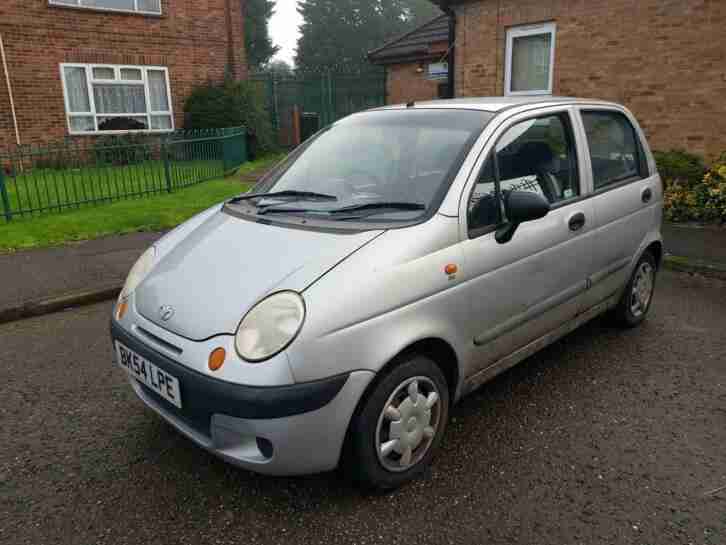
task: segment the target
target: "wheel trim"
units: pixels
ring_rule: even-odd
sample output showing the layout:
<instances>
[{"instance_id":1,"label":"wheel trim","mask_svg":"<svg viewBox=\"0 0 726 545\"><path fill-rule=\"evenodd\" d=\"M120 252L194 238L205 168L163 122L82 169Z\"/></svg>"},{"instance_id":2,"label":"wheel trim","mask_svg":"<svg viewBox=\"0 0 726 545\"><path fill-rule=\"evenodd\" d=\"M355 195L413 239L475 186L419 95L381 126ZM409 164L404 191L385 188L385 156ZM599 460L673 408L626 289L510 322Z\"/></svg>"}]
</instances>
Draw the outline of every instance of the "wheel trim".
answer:
<instances>
[{"instance_id":1,"label":"wheel trim","mask_svg":"<svg viewBox=\"0 0 726 545\"><path fill-rule=\"evenodd\" d=\"M407 379L397 386L385 404L378 420L375 439L375 448L380 463L387 470L393 472L403 472L413 467L422 460L430 448L439 429L441 418L441 396L435 383L427 377L419 376Z\"/></svg>"},{"instance_id":2,"label":"wheel trim","mask_svg":"<svg viewBox=\"0 0 726 545\"><path fill-rule=\"evenodd\" d=\"M630 295L630 310L634 317L639 318L646 312L652 298L654 283L654 270L651 264L646 261L641 263L636 270Z\"/></svg>"}]
</instances>

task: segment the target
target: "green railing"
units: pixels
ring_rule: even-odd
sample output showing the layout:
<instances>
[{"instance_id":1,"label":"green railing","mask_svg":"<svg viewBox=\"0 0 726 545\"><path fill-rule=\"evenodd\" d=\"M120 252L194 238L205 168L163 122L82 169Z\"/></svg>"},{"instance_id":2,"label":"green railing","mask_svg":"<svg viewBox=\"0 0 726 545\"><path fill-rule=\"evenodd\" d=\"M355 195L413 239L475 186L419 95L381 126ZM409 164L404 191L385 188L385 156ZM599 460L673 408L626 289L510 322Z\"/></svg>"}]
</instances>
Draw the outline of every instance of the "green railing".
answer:
<instances>
[{"instance_id":1,"label":"green railing","mask_svg":"<svg viewBox=\"0 0 726 545\"><path fill-rule=\"evenodd\" d=\"M178 131L160 136L142 135L106 136L94 140L78 139L47 147L23 146L4 153L0 151L0 215L8 222L15 218L32 216L54 211L60 211L129 198L136 198L166 192L230 174L247 160L246 133L245 128L236 128L189 131Z\"/></svg>"}]
</instances>

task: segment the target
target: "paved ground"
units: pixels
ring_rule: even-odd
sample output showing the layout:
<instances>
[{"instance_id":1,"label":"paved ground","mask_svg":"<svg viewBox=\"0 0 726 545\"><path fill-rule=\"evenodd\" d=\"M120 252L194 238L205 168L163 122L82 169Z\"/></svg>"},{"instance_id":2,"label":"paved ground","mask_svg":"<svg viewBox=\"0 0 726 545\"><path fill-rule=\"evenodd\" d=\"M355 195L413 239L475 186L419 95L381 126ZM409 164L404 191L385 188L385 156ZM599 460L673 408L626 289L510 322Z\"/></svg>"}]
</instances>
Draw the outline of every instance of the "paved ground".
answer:
<instances>
[{"instance_id":1,"label":"paved ground","mask_svg":"<svg viewBox=\"0 0 726 545\"><path fill-rule=\"evenodd\" d=\"M726 267L726 227L711 226L699 227L687 224L671 224L665 223L662 228L666 251L670 254L703 262L707 262Z\"/></svg>"},{"instance_id":2,"label":"paved ground","mask_svg":"<svg viewBox=\"0 0 726 545\"><path fill-rule=\"evenodd\" d=\"M2 281L0 292L0 309L30 300L61 295L94 288L103 288L122 284L132 265L142 252L160 237L161 233L137 233L126 235L109 237L56 248L31 250L8 254L0 254L0 277Z\"/></svg>"},{"instance_id":3,"label":"paved ground","mask_svg":"<svg viewBox=\"0 0 726 545\"><path fill-rule=\"evenodd\" d=\"M726 544L726 487L726 460L726 282L663 272L652 316L640 329L622 332L597 320L480 389L453 410L453 420L433 469L416 483L387 496L365 496L331 474L292 479L262 477L227 466L184 439L134 398L121 370L112 367L108 329L109 303L0 326L0 529L0 543L27 544L387 543L416 544L478 543L565 544Z\"/></svg>"}]
</instances>

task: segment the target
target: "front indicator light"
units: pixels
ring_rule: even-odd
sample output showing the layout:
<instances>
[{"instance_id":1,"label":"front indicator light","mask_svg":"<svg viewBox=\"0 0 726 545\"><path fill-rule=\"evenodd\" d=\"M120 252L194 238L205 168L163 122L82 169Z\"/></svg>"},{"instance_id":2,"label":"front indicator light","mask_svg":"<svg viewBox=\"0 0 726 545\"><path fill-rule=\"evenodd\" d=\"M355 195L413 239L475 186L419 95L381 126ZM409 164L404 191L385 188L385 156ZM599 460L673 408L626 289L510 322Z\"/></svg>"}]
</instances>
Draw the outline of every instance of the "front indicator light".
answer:
<instances>
[{"instance_id":1,"label":"front indicator light","mask_svg":"<svg viewBox=\"0 0 726 545\"><path fill-rule=\"evenodd\" d=\"M217 348L210 353L208 364L210 371L218 371L223 365L225 361L226 357L226 350L223 348Z\"/></svg>"}]
</instances>

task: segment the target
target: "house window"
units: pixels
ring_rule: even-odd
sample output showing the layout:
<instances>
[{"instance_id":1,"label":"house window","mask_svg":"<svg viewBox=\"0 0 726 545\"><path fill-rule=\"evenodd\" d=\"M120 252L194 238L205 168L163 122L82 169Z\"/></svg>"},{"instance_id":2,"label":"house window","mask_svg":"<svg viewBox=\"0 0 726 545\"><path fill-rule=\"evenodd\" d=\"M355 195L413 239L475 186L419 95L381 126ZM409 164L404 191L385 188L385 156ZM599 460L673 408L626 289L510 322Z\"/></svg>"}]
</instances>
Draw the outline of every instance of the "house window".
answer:
<instances>
[{"instance_id":1,"label":"house window","mask_svg":"<svg viewBox=\"0 0 726 545\"><path fill-rule=\"evenodd\" d=\"M48 0L50 5L66 6L98 10L128 12L159 15L161 14L161 0Z\"/></svg>"},{"instance_id":2,"label":"house window","mask_svg":"<svg viewBox=\"0 0 726 545\"><path fill-rule=\"evenodd\" d=\"M161 67L70 64L61 64L61 71L69 130L71 134L85 134L103 132L134 131L168 131L174 128L167 67Z\"/></svg>"},{"instance_id":3,"label":"house window","mask_svg":"<svg viewBox=\"0 0 726 545\"><path fill-rule=\"evenodd\" d=\"M552 94L556 27L554 23L511 28L507 31L506 52L505 95L541 94Z\"/></svg>"}]
</instances>

